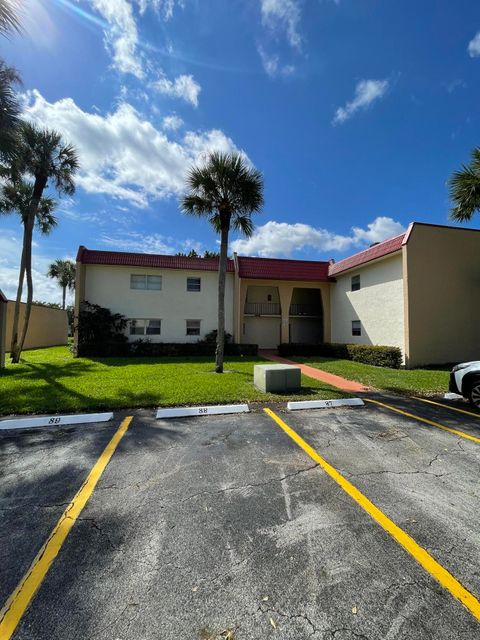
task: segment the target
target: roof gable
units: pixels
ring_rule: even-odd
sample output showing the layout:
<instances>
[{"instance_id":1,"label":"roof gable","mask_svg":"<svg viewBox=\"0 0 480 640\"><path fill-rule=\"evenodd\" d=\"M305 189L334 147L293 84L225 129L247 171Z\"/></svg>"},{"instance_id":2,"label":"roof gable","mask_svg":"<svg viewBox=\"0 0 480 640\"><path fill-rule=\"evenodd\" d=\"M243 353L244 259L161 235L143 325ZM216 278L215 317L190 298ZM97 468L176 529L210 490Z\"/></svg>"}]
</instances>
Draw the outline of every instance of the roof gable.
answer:
<instances>
[{"instance_id":1,"label":"roof gable","mask_svg":"<svg viewBox=\"0 0 480 640\"><path fill-rule=\"evenodd\" d=\"M406 233L403 233L399 235L374 245L362 251L330 265L329 272L330 276L334 276L345 271L355 268L375 260L386 256L401 250Z\"/></svg>"}]
</instances>

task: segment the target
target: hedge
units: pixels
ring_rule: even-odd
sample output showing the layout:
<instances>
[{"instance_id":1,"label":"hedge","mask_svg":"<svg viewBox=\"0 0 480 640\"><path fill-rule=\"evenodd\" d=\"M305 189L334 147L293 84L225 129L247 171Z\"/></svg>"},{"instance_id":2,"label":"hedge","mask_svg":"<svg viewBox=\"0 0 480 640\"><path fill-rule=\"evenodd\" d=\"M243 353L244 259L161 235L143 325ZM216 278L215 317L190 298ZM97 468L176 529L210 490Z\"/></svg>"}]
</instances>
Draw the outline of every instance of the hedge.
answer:
<instances>
[{"instance_id":1,"label":"hedge","mask_svg":"<svg viewBox=\"0 0 480 640\"><path fill-rule=\"evenodd\" d=\"M393 368L397 369L401 367L402 363L402 351L397 347L355 344L333 343L310 344L284 343L279 345L278 350L280 356L285 357L294 355L307 357L314 356L330 357L350 360L381 367Z\"/></svg>"},{"instance_id":2,"label":"hedge","mask_svg":"<svg viewBox=\"0 0 480 640\"><path fill-rule=\"evenodd\" d=\"M156 343L139 340L125 343L111 342L100 344L86 343L78 345L77 352L78 357L160 357L183 356L215 356L216 344L203 342L191 343ZM226 343L225 348L225 356L258 356L258 344L244 344Z\"/></svg>"}]
</instances>

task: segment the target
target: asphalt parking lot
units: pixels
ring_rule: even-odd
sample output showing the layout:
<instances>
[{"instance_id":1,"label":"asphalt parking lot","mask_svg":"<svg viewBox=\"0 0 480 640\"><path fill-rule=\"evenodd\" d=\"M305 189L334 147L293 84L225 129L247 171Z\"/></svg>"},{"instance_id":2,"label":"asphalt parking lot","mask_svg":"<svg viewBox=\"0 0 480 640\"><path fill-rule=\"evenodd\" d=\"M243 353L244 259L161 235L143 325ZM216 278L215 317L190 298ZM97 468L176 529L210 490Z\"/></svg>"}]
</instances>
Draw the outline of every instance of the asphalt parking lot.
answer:
<instances>
[{"instance_id":1,"label":"asphalt parking lot","mask_svg":"<svg viewBox=\"0 0 480 640\"><path fill-rule=\"evenodd\" d=\"M319 638L327 640L480 639L480 623L472 613L398 542L270 416L260 410L251 414L156 421L152 411L136 413L92 491L12 634L0 629L0 639L73 639L142 640L287 639ZM480 596L480 558L479 509L480 418L438 406L392 396L367 396L389 407L368 402L364 408L290 412L274 409L276 415L384 514L407 534L476 599ZM0 433L0 603L7 601L23 577L31 574L34 558L126 417L117 414L111 423ZM423 422L407 416L405 412L423 418Z\"/></svg>"}]
</instances>

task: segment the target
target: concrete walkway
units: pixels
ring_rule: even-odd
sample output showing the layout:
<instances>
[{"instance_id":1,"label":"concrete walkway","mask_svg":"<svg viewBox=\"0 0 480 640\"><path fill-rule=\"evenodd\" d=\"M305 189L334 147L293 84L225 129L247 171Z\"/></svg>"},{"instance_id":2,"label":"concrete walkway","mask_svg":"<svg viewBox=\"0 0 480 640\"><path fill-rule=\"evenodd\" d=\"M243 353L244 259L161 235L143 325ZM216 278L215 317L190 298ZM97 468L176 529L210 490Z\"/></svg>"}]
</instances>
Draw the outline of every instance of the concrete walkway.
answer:
<instances>
[{"instance_id":1,"label":"concrete walkway","mask_svg":"<svg viewBox=\"0 0 480 640\"><path fill-rule=\"evenodd\" d=\"M343 378L343 377L328 373L322 370L281 357L272 351L262 350L259 353L262 357L275 362L299 366L303 374L311 378L321 381L345 391L354 392L363 392L369 390L369 388L361 383Z\"/></svg>"}]
</instances>

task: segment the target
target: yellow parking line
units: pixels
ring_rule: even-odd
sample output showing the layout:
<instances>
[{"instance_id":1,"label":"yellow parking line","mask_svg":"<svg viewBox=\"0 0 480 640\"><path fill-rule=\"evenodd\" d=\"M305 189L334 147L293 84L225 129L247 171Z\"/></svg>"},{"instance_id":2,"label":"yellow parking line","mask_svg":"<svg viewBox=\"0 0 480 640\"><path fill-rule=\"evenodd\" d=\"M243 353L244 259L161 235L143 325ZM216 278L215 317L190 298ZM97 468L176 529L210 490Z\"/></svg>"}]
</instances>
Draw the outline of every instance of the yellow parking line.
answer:
<instances>
[{"instance_id":1,"label":"yellow parking line","mask_svg":"<svg viewBox=\"0 0 480 640\"><path fill-rule=\"evenodd\" d=\"M480 443L480 438L475 437L462 431L445 426L420 416L415 415L392 406L369 398L363 398L364 401L375 404L410 418L440 429L461 437L475 442Z\"/></svg>"},{"instance_id":2,"label":"yellow parking line","mask_svg":"<svg viewBox=\"0 0 480 640\"><path fill-rule=\"evenodd\" d=\"M408 534L399 527L351 483L322 457L298 434L270 409L265 408L264 412L272 418L296 444L304 450L364 511L386 531L433 577L468 609L475 618L480 622L480 601L471 593L449 572L441 565Z\"/></svg>"},{"instance_id":3,"label":"yellow parking line","mask_svg":"<svg viewBox=\"0 0 480 640\"><path fill-rule=\"evenodd\" d=\"M436 402L425 398L414 397L414 399L422 402L434 405L454 411L471 416L476 417L474 418L480 419L480 414L469 411L441 403Z\"/></svg>"},{"instance_id":4,"label":"yellow parking line","mask_svg":"<svg viewBox=\"0 0 480 640\"><path fill-rule=\"evenodd\" d=\"M132 417L130 416L125 418L91 470L83 484L65 510L49 536L40 549L28 570L21 580L0 611L0 640L9 640L44 579L74 524L90 498L102 474L130 424Z\"/></svg>"}]
</instances>

